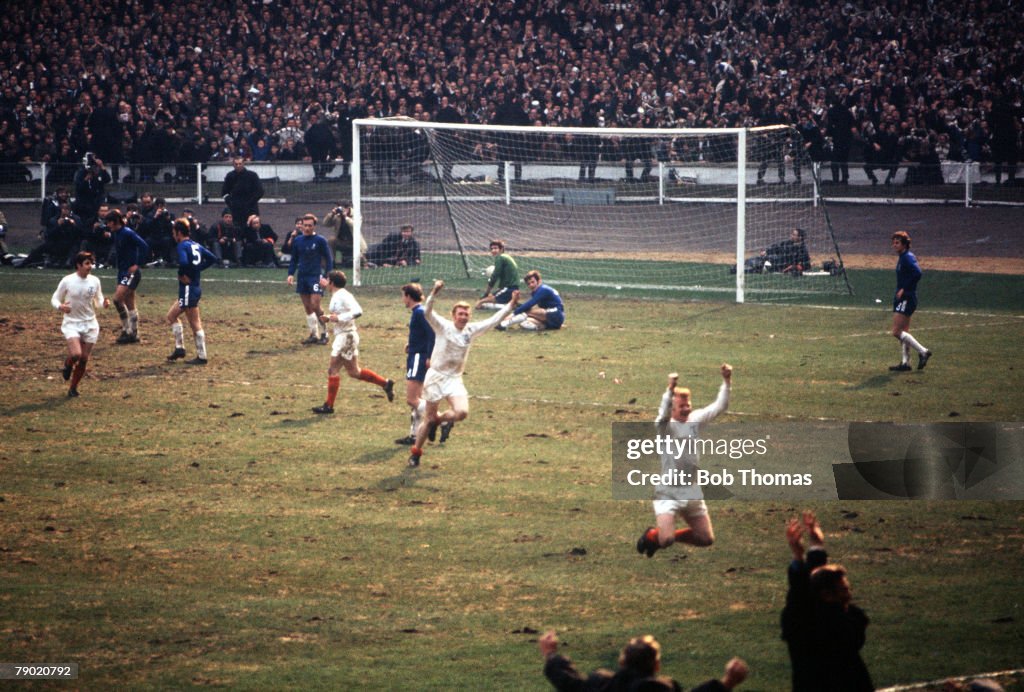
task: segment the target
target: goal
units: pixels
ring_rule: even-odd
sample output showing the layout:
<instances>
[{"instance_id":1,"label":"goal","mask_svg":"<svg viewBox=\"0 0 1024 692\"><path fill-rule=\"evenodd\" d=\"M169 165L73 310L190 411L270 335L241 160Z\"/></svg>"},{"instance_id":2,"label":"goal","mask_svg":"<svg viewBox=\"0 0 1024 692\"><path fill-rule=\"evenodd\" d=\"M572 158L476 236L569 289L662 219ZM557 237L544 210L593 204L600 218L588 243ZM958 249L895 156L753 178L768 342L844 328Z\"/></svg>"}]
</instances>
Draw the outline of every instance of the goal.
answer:
<instances>
[{"instance_id":1,"label":"goal","mask_svg":"<svg viewBox=\"0 0 1024 692\"><path fill-rule=\"evenodd\" d=\"M426 286L438 277L453 284L483 288L491 258L487 250L492 239L502 239L524 273L536 268L552 286L610 293L687 295L713 295L736 300L783 300L801 295L851 292L837 242L818 189L817 172L803 154L799 133L787 126L746 129L649 129L449 125L400 118L354 120L352 178L355 230L368 244L372 261L351 267L357 285L390 285L418 279ZM410 267L385 266L377 247L388 234L409 223L421 247L422 264ZM788 239L799 228L808 255L798 259Z\"/></svg>"}]
</instances>

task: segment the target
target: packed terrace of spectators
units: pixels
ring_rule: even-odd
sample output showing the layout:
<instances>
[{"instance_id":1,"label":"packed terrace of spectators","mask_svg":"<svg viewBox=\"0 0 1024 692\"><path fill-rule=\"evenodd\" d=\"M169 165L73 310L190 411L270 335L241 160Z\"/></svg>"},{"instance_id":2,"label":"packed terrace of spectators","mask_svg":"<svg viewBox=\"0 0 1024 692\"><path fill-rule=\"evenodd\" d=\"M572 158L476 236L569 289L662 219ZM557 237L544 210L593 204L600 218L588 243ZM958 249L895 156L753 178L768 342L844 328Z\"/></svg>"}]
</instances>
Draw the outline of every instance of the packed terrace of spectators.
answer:
<instances>
[{"instance_id":1,"label":"packed terrace of spectators","mask_svg":"<svg viewBox=\"0 0 1024 692\"><path fill-rule=\"evenodd\" d=\"M352 118L395 116L476 123L649 127L748 126L799 122L821 160L840 150L859 161L880 130L898 135L904 160L924 151L942 160L1015 161L1020 146L1024 67L1024 14L1013 0L866 0L822 3L817 0L649 0L629 2L542 0L454 2L444 0L254 1L232 3L138 0L84 3L44 0L8 5L0 21L0 162L37 161L79 163L87 150L111 163L193 163L241 157L257 161L309 160L312 156L348 159Z\"/></svg>"}]
</instances>

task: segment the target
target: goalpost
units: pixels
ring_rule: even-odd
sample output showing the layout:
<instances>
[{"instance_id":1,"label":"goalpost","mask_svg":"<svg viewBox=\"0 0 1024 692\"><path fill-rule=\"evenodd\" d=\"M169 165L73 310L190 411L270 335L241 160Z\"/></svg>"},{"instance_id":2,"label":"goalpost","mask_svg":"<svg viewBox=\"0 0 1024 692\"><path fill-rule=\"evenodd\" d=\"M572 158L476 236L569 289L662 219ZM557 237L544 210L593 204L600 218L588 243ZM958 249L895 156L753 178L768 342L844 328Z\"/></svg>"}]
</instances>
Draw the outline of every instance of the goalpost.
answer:
<instances>
[{"instance_id":1,"label":"goalpost","mask_svg":"<svg viewBox=\"0 0 1024 692\"><path fill-rule=\"evenodd\" d=\"M368 243L370 262L355 262L351 269L356 285L398 285L416 279L427 285L439 277L452 284L482 289L491 259L488 250L491 239L502 239L523 273L534 268L558 288L686 296L705 294L744 300L781 300L807 294L851 293L834 233L817 190L817 171L804 154L799 134L788 125L746 129L658 129L488 126L423 122L406 118L357 120L353 122L352 196L356 236ZM384 266L387 249L379 246L385 236L410 223L422 251L422 265L410 267ZM797 262L794 248L782 245L798 227L810 259Z\"/></svg>"}]
</instances>

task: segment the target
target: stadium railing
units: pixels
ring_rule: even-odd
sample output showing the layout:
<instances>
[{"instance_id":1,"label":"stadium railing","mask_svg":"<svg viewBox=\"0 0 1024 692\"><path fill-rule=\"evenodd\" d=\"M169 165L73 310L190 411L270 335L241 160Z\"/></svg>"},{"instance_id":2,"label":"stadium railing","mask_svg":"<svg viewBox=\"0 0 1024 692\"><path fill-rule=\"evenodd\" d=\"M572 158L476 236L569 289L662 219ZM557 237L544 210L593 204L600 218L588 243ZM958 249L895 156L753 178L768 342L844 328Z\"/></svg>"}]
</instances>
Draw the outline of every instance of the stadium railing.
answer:
<instances>
[{"instance_id":1,"label":"stadium railing","mask_svg":"<svg viewBox=\"0 0 1024 692\"><path fill-rule=\"evenodd\" d=\"M937 166L917 164L900 164L891 182L872 184L861 162L849 162L849 184L831 184L831 165L828 161L819 163L822 186L813 190L808 175L804 180L811 193L834 202L859 203L984 205L991 204L1024 205L1024 186L1019 178L1008 184L1005 173L999 185L992 164L944 162ZM129 199L146 191L175 203L221 204L220 188L224 177L232 168L230 161L197 164L106 164L113 179L106 189L114 198ZM247 167L259 173L265 188L264 202L309 202L332 201L349 196L349 164L342 161L323 163L323 174L318 180L312 163L306 162L248 162ZM0 164L0 203L36 202L48 197L59 185L72 189L78 165L23 162ZM557 165L550 162L523 162L523 180L561 177ZM685 163L661 162L652 173L658 179L675 183L687 180ZM597 169L597 178L610 184L618 182L622 174L622 164L602 162ZM495 171L493 162L466 162L462 167L468 177L477 173L482 180ZM573 185L578 164L566 162L564 176L569 187ZM434 175L434 167L425 161L421 166L424 177ZM875 169L875 176L884 182L886 170ZM767 176L768 187L774 183L771 166Z\"/></svg>"}]
</instances>

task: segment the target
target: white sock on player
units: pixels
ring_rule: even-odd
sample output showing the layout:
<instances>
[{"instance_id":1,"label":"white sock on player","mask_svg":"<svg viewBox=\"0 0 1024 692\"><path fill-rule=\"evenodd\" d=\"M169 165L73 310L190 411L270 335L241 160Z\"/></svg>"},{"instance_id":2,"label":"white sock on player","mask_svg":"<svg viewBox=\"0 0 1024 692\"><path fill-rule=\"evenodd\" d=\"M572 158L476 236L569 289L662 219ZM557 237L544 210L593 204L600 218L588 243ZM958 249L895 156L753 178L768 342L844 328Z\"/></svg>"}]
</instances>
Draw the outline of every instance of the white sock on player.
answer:
<instances>
[{"instance_id":1,"label":"white sock on player","mask_svg":"<svg viewBox=\"0 0 1024 692\"><path fill-rule=\"evenodd\" d=\"M204 330L195 331L194 337L197 350L197 357L204 360L207 359L207 354Z\"/></svg>"},{"instance_id":2,"label":"white sock on player","mask_svg":"<svg viewBox=\"0 0 1024 692\"><path fill-rule=\"evenodd\" d=\"M526 313L520 313L522 314L514 315L506 319L501 322L501 326L506 328L518 324L522 323L526 321L528 317Z\"/></svg>"},{"instance_id":3,"label":"white sock on player","mask_svg":"<svg viewBox=\"0 0 1024 692\"><path fill-rule=\"evenodd\" d=\"M426 403L424 399L420 399L418 402L416 407L412 409L411 416L411 424L410 435L415 436L419 426L424 416Z\"/></svg>"},{"instance_id":4,"label":"white sock on player","mask_svg":"<svg viewBox=\"0 0 1024 692\"><path fill-rule=\"evenodd\" d=\"M183 336L184 332L183 327L180 321L175 321L171 326L174 339L175 349L184 349L184 340Z\"/></svg>"},{"instance_id":5,"label":"white sock on player","mask_svg":"<svg viewBox=\"0 0 1024 692\"><path fill-rule=\"evenodd\" d=\"M904 331L900 333L899 339L905 346L908 345L920 354L924 354L927 350L924 346L917 341L909 332Z\"/></svg>"}]
</instances>

